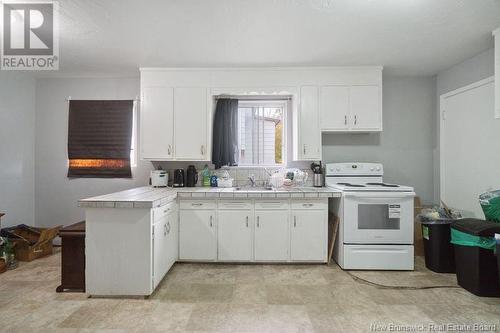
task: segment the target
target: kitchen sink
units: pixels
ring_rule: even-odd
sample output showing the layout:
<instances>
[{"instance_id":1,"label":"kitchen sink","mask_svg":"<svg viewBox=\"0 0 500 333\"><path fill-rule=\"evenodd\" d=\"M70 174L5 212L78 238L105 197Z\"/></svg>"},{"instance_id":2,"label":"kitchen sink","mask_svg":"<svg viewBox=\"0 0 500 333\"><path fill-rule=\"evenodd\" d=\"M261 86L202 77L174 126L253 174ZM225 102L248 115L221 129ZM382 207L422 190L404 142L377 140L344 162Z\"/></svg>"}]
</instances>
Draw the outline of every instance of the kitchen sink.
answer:
<instances>
[{"instance_id":1,"label":"kitchen sink","mask_svg":"<svg viewBox=\"0 0 500 333\"><path fill-rule=\"evenodd\" d=\"M235 186L234 191L251 191L260 192L269 191L273 191L273 188L271 187L236 187Z\"/></svg>"}]
</instances>

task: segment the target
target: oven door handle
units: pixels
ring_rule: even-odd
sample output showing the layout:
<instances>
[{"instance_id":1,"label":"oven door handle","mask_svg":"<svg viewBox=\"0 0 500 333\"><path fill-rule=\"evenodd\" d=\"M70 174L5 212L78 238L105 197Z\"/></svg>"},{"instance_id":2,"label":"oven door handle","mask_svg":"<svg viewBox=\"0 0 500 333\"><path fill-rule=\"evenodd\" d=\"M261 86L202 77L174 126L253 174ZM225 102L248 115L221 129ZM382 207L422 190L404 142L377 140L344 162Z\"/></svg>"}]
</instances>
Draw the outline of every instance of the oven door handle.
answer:
<instances>
[{"instance_id":1,"label":"oven door handle","mask_svg":"<svg viewBox=\"0 0 500 333\"><path fill-rule=\"evenodd\" d=\"M343 195L346 197L361 198L400 198L415 197L415 192L360 192L356 193L352 192L346 192Z\"/></svg>"}]
</instances>

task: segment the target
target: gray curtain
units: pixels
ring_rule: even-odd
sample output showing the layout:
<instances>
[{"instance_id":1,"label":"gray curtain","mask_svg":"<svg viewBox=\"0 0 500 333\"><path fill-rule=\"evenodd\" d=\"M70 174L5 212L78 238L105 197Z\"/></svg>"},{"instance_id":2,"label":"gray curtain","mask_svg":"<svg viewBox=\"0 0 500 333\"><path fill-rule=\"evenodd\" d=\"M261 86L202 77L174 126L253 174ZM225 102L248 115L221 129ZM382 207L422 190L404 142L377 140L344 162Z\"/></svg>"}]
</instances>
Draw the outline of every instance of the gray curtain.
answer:
<instances>
[{"instance_id":1,"label":"gray curtain","mask_svg":"<svg viewBox=\"0 0 500 333\"><path fill-rule=\"evenodd\" d=\"M219 99L218 98L214 117L213 134L212 162L214 165L217 170L223 166L234 166L238 165L239 154L238 147L238 100L234 99Z\"/></svg>"}]
</instances>

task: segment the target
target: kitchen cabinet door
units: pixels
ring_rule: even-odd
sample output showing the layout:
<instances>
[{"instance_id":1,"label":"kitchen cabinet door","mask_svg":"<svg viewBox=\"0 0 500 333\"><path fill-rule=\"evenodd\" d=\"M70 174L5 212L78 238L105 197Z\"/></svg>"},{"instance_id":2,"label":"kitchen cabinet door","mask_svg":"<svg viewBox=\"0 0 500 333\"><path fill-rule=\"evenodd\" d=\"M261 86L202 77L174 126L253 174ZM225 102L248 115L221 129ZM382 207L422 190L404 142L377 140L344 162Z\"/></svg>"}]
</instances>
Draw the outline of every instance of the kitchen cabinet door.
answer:
<instances>
[{"instance_id":1,"label":"kitchen cabinet door","mask_svg":"<svg viewBox=\"0 0 500 333\"><path fill-rule=\"evenodd\" d=\"M175 125L175 156L177 160L208 160L208 147L207 130L209 125L207 105L207 92L206 88L192 87L174 88L174 109L175 115L174 119Z\"/></svg>"},{"instance_id":2,"label":"kitchen cabinet door","mask_svg":"<svg viewBox=\"0 0 500 333\"><path fill-rule=\"evenodd\" d=\"M302 86L300 93L300 106L298 124L298 132L299 138L297 147L299 160L321 160L321 132L319 124L319 90L317 86Z\"/></svg>"},{"instance_id":3,"label":"kitchen cabinet door","mask_svg":"<svg viewBox=\"0 0 500 333\"><path fill-rule=\"evenodd\" d=\"M186 260L213 261L217 259L216 231L215 210L180 210L179 217L179 259Z\"/></svg>"},{"instance_id":4,"label":"kitchen cabinet door","mask_svg":"<svg viewBox=\"0 0 500 333\"><path fill-rule=\"evenodd\" d=\"M157 221L153 226L154 230L153 245L153 277L154 289L159 283L163 278L167 272L169 267L168 248L168 237L167 228L168 220L167 215Z\"/></svg>"},{"instance_id":5,"label":"kitchen cabinet door","mask_svg":"<svg viewBox=\"0 0 500 333\"><path fill-rule=\"evenodd\" d=\"M162 160L169 160L173 159L173 120L174 122L173 88L165 87L143 87L142 94L140 116L140 125L141 131L140 150L141 158L145 159Z\"/></svg>"},{"instance_id":6,"label":"kitchen cabinet door","mask_svg":"<svg viewBox=\"0 0 500 333\"><path fill-rule=\"evenodd\" d=\"M226 211L218 211L218 257L219 261L249 261L253 259L253 213L250 211L245 211L230 210Z\"/></svg>"},{"instance_id":7,"label":"kitchen cabinet door","mask_svg":"<svg viewBox=\"0 0 500 333\"><path fill-rule=\"evenodd\" d=\"M352 130L361 131L382 131L381 89L379 86L352 86L350 90L351 122L351 126Z\"/></svg>"},{"instance_id":8,"label":"kitchen cabinet door","mask_svg":"<svg viewBox=\"0 0 500 333\"><path fill-rule=\"evenodd\" d=\"M289 260L289 210L280 210L274 211L270 210L268 211L256 211L255 224L255 261L285 261Z\"/></svg>"},{"instance_id":9,"label":"kitchen cabinet door","mask_svg":"<svg viewBox=\"0 0 500 333\"><path fill-rule=\"evenodd\" d=\"M292 210L291 233L291 261L326 261L327 253L327 236L328 232L327 225L327 210Z\"/></svg>"},{"instance_id":10,"label":"kitchen cabinet door","mask_svg":"<svg viewBox=\"0 0 500 333\"><path fill-rule=\"evenodd\" d=\"M178 219L178 211L174 211L167 216L167 223L168 239L167 248L168 266L167 271L178 259L179 240Z\"/></svg>"},{"instance_id":11,"label":"kitchen cabinet door","mask_svg":"<svg viewBox=\"0 0 500 333\"><path fill-rule=\"evenodd\" d=\"M323 86L320 90L320 118L321 130L326 131L344 131L349 129L349 119L350 111L349 100L350 90L349 86Z\"/></svg>"}]
</instances>

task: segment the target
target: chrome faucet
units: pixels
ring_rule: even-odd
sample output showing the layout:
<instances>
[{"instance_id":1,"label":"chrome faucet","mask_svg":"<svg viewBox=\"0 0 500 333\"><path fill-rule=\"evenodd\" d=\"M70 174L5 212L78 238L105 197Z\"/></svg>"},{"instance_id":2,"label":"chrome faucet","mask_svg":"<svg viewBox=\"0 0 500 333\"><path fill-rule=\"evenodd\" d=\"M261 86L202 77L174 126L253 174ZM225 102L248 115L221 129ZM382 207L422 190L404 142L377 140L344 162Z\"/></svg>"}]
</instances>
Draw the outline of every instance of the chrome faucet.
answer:
<instances>
[{"instance_id":1,"label":"chrome faucet","mask_svg":"<svg viewBox=\"0 0 500 333\"><path fill-rule=\"evenodd\" d=\"M255 176L256 175L252 174L248 176L248 181L249 179L250 185L251 187L255 187L256 185L256 181Z\"/></svg>"}]
</instances>

